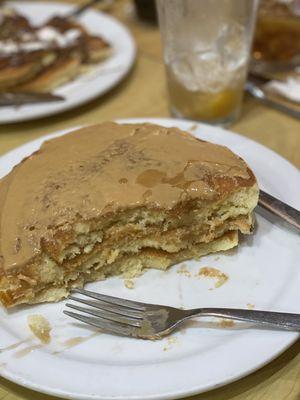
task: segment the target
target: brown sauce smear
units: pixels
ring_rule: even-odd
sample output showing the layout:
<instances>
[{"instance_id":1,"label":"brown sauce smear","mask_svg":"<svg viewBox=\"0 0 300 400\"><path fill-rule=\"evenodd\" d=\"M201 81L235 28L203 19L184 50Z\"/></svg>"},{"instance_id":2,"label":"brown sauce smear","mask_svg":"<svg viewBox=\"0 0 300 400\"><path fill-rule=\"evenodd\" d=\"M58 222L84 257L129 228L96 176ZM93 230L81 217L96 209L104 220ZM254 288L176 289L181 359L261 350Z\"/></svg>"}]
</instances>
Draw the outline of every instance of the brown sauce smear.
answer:
<instances>
[{"instance_id":1,"label":"brown sauce smear","mask_svg":"<svg viewBox=\"0 0 300 400\"><path fill-rule=\"evenodd\" d=\"M73 223L79 220L83 221L99 218L109 212L113 212L130 207L151 206L168 209L172 209L182 201L184 195L185 200L198 198L205 201L218 200L229 190L242 186L248 186L255 183L255 178L250 172L246 163L225 147L198 140L191 135L174 128L168 128L147 124L132 124L120 125L110 122L84 128L44 143L39 151L21 162L8 176L4 181L0 181L0 194L3 185L3 193L0 205L1 231L0 254L3 258L3 271L22 267L41 252L41 244L53 241L54 228L60 226L63 232L71 232ZM16 237L21 244L16 253Z\"/></svg>"},{"instance_id":2,"label":"brown sauce smear","mask_svg":"<svg viewBox=\"0 0 300 400\"><path fill-rule=\"evenodd\" d=\"M43 344L37 344L39 345L34 345L30 346L18 351L14 354L14 358L22 358L26 356L32 352L33 351L39 349L43 347Z\"/></svg>"},{"instance_id":3,"label":"brown sauce smear","mask_svg":"<svg viewBox=\"0 0 300 400\"><path fill-rule=\"evenodd\" d=\"M11 345L4 348L0 348L0 354L4 352L16 349L18 347L23 344L28 342L30 340L28 339L24 340L23 340L15 343Z\"/></svg>"},{"instance_id":4,"label":"brown sauce smear","mask_svg":"<svg viewBox=\"0 0 300 400\"><path fill-rule=\"evenodd\" d=\"M71 338L64 341L62 345L64 346L62 350L56 351L51 354L55 355L59 354L63 352L65 352L64 351L79 345L87 341L100 334L100 332L96 332L88 336L80 336Z\"/></svg>"}]
</instances>

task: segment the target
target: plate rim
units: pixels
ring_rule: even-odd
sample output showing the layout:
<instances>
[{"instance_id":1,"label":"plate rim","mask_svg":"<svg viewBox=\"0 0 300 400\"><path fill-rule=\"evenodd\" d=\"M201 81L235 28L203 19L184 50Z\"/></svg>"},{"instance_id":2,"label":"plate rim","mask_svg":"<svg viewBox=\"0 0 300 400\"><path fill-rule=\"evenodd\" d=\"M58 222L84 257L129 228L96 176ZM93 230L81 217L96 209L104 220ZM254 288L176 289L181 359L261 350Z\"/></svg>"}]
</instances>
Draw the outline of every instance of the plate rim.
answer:
<instances>
[{"instance_id":1,"label":"plate rim","mask_svg":"<svg viewBox=\"0 0 300 400\"><path fill-rule=\"evenodd\" d=\"M272 356L258 364L254 367L238 375L234 376L216 384L210 385L206 388L202 386L200 391L196 386L188 390L172 392L162 395L131 396L130 399L142 400L161 399L175 399L184 396L190 396L212 390L224 386L240 379L258 370L274 360L296 342L300 336L297 332L284 339L285 344L272 354ZM7 374L2 370L0 370L0 376L1 376L18 384L39 392L57 396L63 398L84 399L88 400L95 399L107 400L107 397L91 396L84 397L75 393L67 392L60 390L55 391L44 389L37 384L25 381L24 379L16 377L12 374ZM119 119L115 122L126 123L138 123L147 122L145 123L169 124L175 126L182 123L186 123L190 125L196 124L198 128L208 126L198 122L180 119L164 118L146 118L135 118ZM60 135L66 134L80 127L70 127L65 129L56 131L28 142L0 156L0 164L4 157L13 155L13 153L26 150L26 147L31 146ZM262 144L240 134L217 127L212 127L221 130L226 134L235 135L245 141L259 146L261 150L269 152L272 156L279 157L290 168L292 167L295 172L299 173L298 168L280 155ZM108 399L124 400L128 398L123 396L112 396ZM208 125L210 129L213 128Z\"/></svg>"}]
</instances>

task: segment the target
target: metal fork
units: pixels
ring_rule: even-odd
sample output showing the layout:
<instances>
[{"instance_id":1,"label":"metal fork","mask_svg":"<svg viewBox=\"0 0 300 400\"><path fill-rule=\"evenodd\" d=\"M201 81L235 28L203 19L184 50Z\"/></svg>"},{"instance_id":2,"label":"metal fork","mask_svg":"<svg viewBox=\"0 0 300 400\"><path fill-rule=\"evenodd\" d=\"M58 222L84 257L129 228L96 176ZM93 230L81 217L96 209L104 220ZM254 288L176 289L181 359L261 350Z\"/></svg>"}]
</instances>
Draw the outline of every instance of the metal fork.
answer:
<instances>
[{"instance_id":1,"label":"metal fork","mask_svg":"<svg viewBox=\"0 0 300 400\"><path fill-rule=\"evenodd\" d=\"M300 331L300 314L296 314L276 312L242 309L219 308L179 309L167 306L150 304L123 299L76 288L73 292L85 296L81 297L69 295L69 300L86 305L85 307L71 303L66 304L67 307L80 312L80 314L64 310L65 314L73 318L111 333L124 336L147 339L158 339L170 333L188 319L195 317L215 317L254 323L266 328L281 329L292 331Z\"/></svg>"}]
</instances>

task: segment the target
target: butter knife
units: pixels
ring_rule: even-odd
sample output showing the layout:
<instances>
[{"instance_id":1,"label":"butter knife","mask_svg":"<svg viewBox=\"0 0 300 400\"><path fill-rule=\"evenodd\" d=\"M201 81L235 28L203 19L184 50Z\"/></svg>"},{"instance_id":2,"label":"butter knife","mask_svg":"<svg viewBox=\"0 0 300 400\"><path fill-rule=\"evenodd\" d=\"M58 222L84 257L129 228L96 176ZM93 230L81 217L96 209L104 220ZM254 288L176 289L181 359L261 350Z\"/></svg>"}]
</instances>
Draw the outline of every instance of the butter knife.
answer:
<instances>
[{"instance_id":1,"label":"butter knife","mask_svg":"<svg viewBox=\"0 0 300 400\"><path fill-rule=\"evenodd\" d=\"M280 102L270 98L266 92L258 85L254 82L249 79L246 83L245 86L246 91L259 101L264 104L277 110L285 113L295 118L300 119L300 111L299 111L284 104Z\"/></svg>"},{"instance_id":2,"label":"butter knife","mask_svg":"<svg viewBox=\"0 0 300 400\"><path fill-rule=\"evenodd\" d=\"M47 102L51 102L64 101L65 99L63 96L51 94L52 93L40 93L20 92L0 92L0 107L7 106L18 106L26 104L43 103Z\"/></svg>"},{"instance_id":3,"label":"butter knife","mask_svg":"<svg viewBox=\"0 0 300 400\"><path fill-rule=\"evenodd\" d=\"M287 222L299 231L300 231L300 211L292 207L278 199L267 193L261 190L260 192L258 204L263 208Z\"/></svg>"}]
</instances>

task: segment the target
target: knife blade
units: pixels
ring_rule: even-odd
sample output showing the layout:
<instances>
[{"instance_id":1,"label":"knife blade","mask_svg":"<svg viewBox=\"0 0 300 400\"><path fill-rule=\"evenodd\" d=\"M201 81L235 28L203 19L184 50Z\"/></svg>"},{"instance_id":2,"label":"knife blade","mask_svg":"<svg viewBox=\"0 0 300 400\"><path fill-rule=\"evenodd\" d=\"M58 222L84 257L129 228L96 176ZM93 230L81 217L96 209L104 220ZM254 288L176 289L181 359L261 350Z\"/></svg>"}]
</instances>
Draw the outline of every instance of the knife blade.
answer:
<instances>
[{"instance_id":1,"label":"knife blade","mask_svg":"<svg viewBox=\"0 0 300 400\"><path fill-rule=\"evenodd\" d=\"M18 106L26 104L42 103L49 102L64 101L65 99L64 97L59 95L55 95L51 93L42 93L20 92L2 92L0 95L0 107L5 106Z\"/></svg>"}]
</instances>

